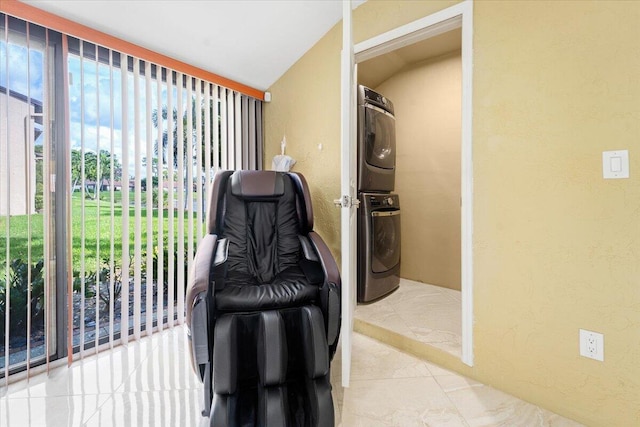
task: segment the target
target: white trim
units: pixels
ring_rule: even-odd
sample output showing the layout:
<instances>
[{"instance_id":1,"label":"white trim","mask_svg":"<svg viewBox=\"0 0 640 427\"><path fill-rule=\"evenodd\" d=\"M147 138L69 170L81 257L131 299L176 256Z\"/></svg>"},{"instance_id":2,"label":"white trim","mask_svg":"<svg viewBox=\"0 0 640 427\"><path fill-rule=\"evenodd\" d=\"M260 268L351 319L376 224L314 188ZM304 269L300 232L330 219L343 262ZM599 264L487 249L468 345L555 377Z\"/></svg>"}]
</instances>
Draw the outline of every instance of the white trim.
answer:
<instances>
[{"instance_id":1,"label":"white trim","mask_svg":"<svg viewBox=\"0 0 640 427\"><path fill-rule=\"evenodd\" d=\"M460 14L442 21L431 19L438 13L418 20L397 28L388 32L362 42L354 46L356 62L363 62L367 60L412 44L444 33L462 27L462 18Z\"/></svg>"},{"instance_id":2,"label":"white trim","mask_svg":"<svg viewBox=\"0 0 640 427\"><path fill-rule=\"evenodd\" d=\"M462 151L462 192L461 231L462 303L462 362L472 367L474 362L473 339L473 240L473 137L472 129L473 121L473 104L472 99L473 87L473 3L469 1L464 3L462 18Z\"/></svg>"},{"instance_id":3,"label":"white trim","mask_svg":"<svg viewBox=\"0 0 640 427\"><path fill-rule=\"evenodd\" d=\"M352 28L352 9L350 0L343 2L343 15L342 30L343 34L341 58L341 198L345 195L354 196L355 190L354 180L356 179L356 159L355 138L353 138L355 102L352 90L355 86ZM341 215L342 287L341 291L342 299L342 331L341 338L342 360L342 387L349 387L350 382L352 351L352 342L356 295L356 262L355 228L353 223L356 217L355 207L348 206L344 203L341 208Z\"/></svg>"},{"instance_id":4,"label":"white trim","mask_svg":"<svg viewBox=\"0 0 640 427\"><path fill-rule=\"evenodd\" d=\"M462 200L461 223L462 315L462 362L469 366L473 366L473 198L473 156L472 133L473 33L473 0L467 0L453 6L366 40L354 46L356 64L407 45L433 37L456 28L462 28L462 124L461 158L462 180L461 196Z\"/></svg>"}]
</instances>

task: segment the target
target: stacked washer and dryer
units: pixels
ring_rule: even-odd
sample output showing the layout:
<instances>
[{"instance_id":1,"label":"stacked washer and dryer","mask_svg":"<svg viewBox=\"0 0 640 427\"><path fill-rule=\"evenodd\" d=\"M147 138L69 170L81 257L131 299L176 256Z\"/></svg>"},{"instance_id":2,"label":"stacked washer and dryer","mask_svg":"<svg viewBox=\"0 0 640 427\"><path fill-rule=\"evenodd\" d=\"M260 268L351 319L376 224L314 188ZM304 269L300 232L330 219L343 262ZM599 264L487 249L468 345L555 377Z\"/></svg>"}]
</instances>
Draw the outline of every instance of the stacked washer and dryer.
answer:
<instances>
[{"instance_id":1,"label":"stacked washer and dryer","mask_svg":"<svg viewBox=\"0 0 640 427\"><path fill-rule=\"evenodd\" d=\"M396 160L395 120L393 103L382 95L360 84L358 88L358 188L360 204L358 219L358 303L369 303L382 298L398 288L400 280L400 261L401 241L399 196L394 193Z\"/></svg>"}]
</instances>

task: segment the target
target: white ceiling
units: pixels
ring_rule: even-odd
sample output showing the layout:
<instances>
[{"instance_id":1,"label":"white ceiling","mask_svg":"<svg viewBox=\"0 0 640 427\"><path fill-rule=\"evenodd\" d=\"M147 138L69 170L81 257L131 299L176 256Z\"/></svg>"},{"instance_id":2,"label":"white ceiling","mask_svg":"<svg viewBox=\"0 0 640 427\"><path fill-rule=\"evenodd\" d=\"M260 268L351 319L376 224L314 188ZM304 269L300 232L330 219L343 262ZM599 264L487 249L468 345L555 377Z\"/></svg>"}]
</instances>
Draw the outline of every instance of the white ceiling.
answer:
<instances>
[{"instance_id":1,"label":"white ceiling","mask_svg":"<svg viewBox=\"0 0 640 427\"><path fill-rule=\"evenodd\" d=\"M54 0L21 0L34 6L138 45L260 90L265 90L287 71L292 65L342 18L342 1L337 0ZM353 3L358 6L366 0L357 0Z\"/></svg>"}]
</instances>

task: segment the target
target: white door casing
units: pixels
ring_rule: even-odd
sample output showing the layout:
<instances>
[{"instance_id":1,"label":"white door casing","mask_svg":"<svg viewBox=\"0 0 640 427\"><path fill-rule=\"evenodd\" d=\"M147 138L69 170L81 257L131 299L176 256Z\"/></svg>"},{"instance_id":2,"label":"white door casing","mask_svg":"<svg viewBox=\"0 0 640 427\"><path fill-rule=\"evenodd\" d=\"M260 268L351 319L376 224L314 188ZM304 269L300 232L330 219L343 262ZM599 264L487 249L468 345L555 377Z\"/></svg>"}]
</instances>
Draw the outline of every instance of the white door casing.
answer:
<instances>
[{"instance_id":1,"label":"white door casing","mask_svg":"<svg viewBox=\"0 0 640 427\"><path fill-rule=\"evenodd\" d=\"M462 333L462 362L473 367L473 197L472 104L473 0L467 0L453 6L366 40L353 46L350 0L343 3L343 42L341 68L341 142L342 157L341 166L341 194L349 199L356 197L356 174L357 162L355 126L356 122L356 107L355 96L357 88L356 73L357 63L457 28L462 28L462 117L461 166L462 172L461 205ZM356 209L347 200L342 203L341 225L342 235L342 261L343 281L342 302L342 386L349 387L351 360L351 348L355 307L357 258L356 233Z\"/></svg>"},{"instance_id":2,"label":"white door casing","mask_svg":"<svg viewBox=\"0 0 640 427\"><path fill-rule=\"evenodd\" d=\"M342 382L343 387L348 387L350 382L352 340L354 316L356 300L357 266L356 260L357 194L356 158L355 111L355 66L352 33L352 8L351 1L343 1L343 45L341 59L341 197L337 201L341 209L341 225L342 275Z\"/></svg>"}]
</instances>

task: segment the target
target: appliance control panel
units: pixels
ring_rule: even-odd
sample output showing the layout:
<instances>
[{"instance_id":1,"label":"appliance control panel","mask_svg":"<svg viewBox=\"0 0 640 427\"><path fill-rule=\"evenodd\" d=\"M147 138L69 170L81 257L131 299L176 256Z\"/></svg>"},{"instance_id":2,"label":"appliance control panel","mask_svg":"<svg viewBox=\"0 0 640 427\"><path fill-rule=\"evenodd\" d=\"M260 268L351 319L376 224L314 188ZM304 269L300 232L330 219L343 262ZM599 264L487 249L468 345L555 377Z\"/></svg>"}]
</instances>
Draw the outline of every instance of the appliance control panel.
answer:
<instances>
[{"instance_id":1,"label":"appliance control panel","mask_svg":"<svg viewBox=\"0 0 640 427\"><path fill-rule=\"evenodd\" d=\"M382 95L370 89L363 86L364 94L364 101L378 106L388 111L393 114L394 110L393 103L388 99Z\"/></svg>"},{"instance_id":2,"label":"appliance control panel","mask_svg":"<svg viewBox=\"0 0 640 427\"><path fill-rule=\"evenodd\" d=\"M365 203L374 208L399 209L399 196L396 194L377 194L365 193Z\"/></svg>"}]
</instances>

